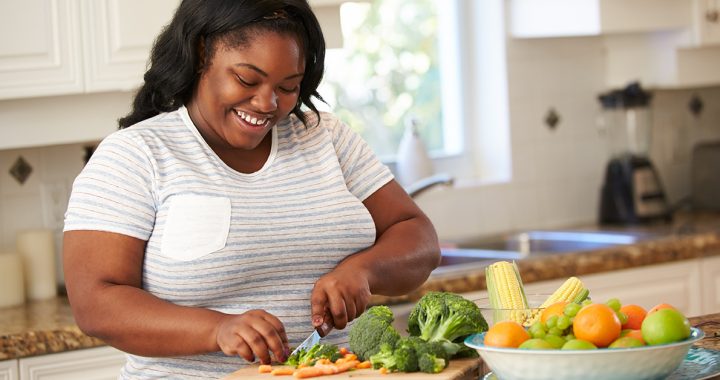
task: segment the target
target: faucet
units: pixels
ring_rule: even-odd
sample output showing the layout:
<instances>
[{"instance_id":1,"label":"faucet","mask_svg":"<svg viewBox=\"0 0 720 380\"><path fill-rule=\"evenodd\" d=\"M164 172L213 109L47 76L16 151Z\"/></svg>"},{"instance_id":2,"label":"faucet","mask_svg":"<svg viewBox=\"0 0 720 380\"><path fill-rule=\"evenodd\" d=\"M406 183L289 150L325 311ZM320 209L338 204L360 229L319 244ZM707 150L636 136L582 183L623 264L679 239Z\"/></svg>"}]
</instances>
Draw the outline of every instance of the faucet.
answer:
<instances>
[{"instance_id":1,"label":"faucet","mask_svg":"<svg viewBox=\"0 0 720 380\"><path fill-rule=\"evenodd\" d=\"M406 191L411 198L415 198L421 193L431 188L436 186L441 185L449 186L453 184L454 178L449 175L444 173L440 173L424 178L404 187Z\"/></svg>"}]
</instances>

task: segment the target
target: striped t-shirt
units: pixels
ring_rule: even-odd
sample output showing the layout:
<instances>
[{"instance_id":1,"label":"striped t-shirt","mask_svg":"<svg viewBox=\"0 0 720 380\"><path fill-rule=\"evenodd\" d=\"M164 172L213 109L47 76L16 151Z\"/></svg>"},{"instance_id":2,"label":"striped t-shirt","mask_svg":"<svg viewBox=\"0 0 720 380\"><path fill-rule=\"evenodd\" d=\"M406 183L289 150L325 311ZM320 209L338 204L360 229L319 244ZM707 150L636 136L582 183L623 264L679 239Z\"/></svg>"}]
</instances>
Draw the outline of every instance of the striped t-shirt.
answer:
<instances>
[{"instance_id":1,"label":"striped t-shirt","mask_svg":"<svg viewBox=\"0 0 720 380\"><path fill-rule=\"evenodd\" d=\"M322 112L318 126L316 116L310 112L307 127L293 115L272 129L272 149L266 164L257 172L245 175L230 168L208 147L183 107L176 111L162 114L112 134L104 139L74 183L65 221L65 230L99 230L123 234L147 241L143 270L143 289L163 299L181 305L207 308L229 313L240 313L261 307L276 316L284 323L291 346L295 346L312 331L310 297L314 283L346 257L373 244L376 236L373 219L361 202L392 179L392 174L376 157L363 140L331 114ZM124 379L221 377L247 364L243 359L216 353L189 357L153 358L130 355L120 377ZM343 331L333 331L324 341L341 345L347 343L347 328Z\"/></svg>"}]
</instances>

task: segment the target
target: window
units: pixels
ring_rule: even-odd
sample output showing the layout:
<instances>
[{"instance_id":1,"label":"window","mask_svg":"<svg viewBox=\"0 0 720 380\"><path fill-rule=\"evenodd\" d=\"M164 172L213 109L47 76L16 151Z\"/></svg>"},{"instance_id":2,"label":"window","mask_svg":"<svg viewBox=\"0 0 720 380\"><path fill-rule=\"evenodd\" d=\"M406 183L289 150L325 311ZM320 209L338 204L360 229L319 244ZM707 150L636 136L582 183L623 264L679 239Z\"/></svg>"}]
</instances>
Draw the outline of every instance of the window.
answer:
<instances>
[{"instance_id":1,"label":"window","mask_svg":"<svg viewBox=\"0 0 720 380\"><path fill-rule=\"evenodd\" d=\"M329 49L326 56L326 74L318 91L329 104L329 109L362 135L384 162L393 162L407 121L414 118L418 121L419 131L434 161L436 172L445 172L454 176L457 184L464 182L502 182L510 179L510 155L503 0L464 1L460 0L373 0L369 2L345 2L341 8L341 22L344 45L342 49Z\"/></svg>"},{"instance_id":2,"label":"window","mask_svg":"<svg viewBox=\"0 0 720 380\"><path fill-rule=\"evenodd\" d=\"M345 46L340 49L329 49L327 53L325 78L319 90L334 112L362 136L382 159L390 162L395 155L406 124L414 119L429 150L436 156L460 153L459 123L453 120L458 113L456 107L446 105L459 91L456 80L446 77L453 72L443 71L443 64L452 67L457 56L448 53L449 48L443 45L441 36L455 32L455 28L443 22L440 11L448 6L447 0L377 0L372 2L346 3L341 7L341 20Z\"/></svg>"}]
</instances>

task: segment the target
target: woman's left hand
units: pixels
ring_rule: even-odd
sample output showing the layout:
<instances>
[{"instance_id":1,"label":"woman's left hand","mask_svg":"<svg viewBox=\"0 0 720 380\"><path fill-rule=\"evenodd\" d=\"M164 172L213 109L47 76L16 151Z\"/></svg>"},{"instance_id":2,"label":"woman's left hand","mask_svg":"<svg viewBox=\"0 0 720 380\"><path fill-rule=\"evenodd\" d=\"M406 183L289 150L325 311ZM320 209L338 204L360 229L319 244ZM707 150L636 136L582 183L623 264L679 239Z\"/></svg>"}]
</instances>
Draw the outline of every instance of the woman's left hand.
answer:
<instances>
[{"instance_id":1,"label":"woman's left hand","mask_svg":"<svg viewBox=\"0 0 720 380\"><path fill-rule=\"evenodd\" d=\"M323 276L316 282L311 295L312 315L313 326L324 336L333 328L343 329L351 321L364 312L370 300L371 293L368 279L365 272L351 265L345 265L341 264L332 271Z\"/></svg>"}]
</instances>

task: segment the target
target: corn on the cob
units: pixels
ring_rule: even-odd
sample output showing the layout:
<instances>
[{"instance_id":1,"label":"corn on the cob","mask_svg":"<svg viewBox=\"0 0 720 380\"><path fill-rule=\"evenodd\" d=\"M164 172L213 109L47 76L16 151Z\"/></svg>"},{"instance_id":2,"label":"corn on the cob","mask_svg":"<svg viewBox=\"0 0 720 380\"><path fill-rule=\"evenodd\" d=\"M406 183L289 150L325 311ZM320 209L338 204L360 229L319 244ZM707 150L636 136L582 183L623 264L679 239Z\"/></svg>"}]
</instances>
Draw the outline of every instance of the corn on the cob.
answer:
<instances>
[{"instance_id":1,"label":"corn on the cob","mask_svg":"<svg viewBox=\"0 0 720 380\"><path fill-rule=\"evenodd\" d=\"M504 261L500 261L487 266L485 271L487 288L491 305L494 310L494 319L495 323L502 320L511 320L523 324L526 320L526 312L528 308L528 304L519 272L515 262L511 263Z\"/></svg>"},{"instance_id":2,"label":"corn on the cob","mask_svg":"<svg viewBox=\"0 0 720 380\"><path fill-rule=\"evenodd\" d=\"M581 303L588 296L589 292L585 287L581 280L574 276L569 278L550 296L545 300L541 306L542 309L560 301Z\"/></svg>"},{"instance_id":3,"label":"corn on the cob","mask_svg":"<svg viewBox=\"0 0 720 380\"><path fill-rule=\"evenodd\" d=\"M543 302L539 309L540 311L553 304L561 301L568 302L574 302L579 303L589 296L589 290L584 285L581 280L574 276L569 278L551 295ZM540 312L535 312L527 323L530 325L538 320L540 316Z\"/></svg>"}]
</instances>

